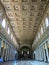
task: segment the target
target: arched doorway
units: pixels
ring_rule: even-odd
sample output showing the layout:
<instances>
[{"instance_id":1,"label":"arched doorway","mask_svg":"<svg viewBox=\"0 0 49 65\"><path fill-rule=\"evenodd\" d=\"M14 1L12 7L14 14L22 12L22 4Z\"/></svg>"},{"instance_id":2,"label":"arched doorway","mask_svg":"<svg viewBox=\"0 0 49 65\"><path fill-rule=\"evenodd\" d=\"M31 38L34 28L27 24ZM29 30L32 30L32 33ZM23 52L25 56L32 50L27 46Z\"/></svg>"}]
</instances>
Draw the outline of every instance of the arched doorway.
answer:
<instances>
[{"instance_id":1,"label":"arched doorway","mask_svg":"<svg viewBox=\"0 0 49 65\"><path fill-rule=\"evenodd\" d=\"M30 59L31 58L30 55L30 48L28 46L24 46L20 48L20 58L23 59Z\"/></svg>"}]
</instances>

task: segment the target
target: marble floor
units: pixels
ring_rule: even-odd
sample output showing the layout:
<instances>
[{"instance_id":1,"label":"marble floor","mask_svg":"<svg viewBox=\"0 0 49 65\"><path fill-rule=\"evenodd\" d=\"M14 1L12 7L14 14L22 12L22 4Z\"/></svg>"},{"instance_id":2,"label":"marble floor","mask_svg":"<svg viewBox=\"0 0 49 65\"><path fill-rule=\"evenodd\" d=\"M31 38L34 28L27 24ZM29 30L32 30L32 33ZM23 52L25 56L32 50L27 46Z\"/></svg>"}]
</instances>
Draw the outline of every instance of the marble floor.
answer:
<instances>
[{"instance_id":1,"label":"marble floor","mask_svg":"<svg viewBox=\"0 0 49 65\"><path fill-rule=\"evenodd\" d=\"M10 61L12 62L8 62L0 63L0 65L49 65L49 63L42 62L38 61Z\"/></svg>"}]
</instances>

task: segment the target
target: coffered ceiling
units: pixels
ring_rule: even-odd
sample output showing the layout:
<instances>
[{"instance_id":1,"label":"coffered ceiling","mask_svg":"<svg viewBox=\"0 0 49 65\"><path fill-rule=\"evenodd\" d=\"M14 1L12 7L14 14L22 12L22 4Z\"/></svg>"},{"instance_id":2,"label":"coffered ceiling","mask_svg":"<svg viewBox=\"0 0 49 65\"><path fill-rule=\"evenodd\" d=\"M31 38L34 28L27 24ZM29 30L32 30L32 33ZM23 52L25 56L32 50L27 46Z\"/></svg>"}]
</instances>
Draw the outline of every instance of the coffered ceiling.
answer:
<instances>
[{"instance_id":1,"label":"coffered ceiling","mask_svg":"<svg viewBox=\"0 0 49 65\"><path fill-rule=\"evenodd\" d=\"M32 43L37 30L39 25L41 22L42 18L44 14L44 12L46 8L48 1L49 0L1 0L2 3L5 9L6 13L7 16L13 29L14 33L15 34L17 39L18 39L20 44L26 44L24 43L28 44L31 44Z\"/></svg>"}]
</instances>

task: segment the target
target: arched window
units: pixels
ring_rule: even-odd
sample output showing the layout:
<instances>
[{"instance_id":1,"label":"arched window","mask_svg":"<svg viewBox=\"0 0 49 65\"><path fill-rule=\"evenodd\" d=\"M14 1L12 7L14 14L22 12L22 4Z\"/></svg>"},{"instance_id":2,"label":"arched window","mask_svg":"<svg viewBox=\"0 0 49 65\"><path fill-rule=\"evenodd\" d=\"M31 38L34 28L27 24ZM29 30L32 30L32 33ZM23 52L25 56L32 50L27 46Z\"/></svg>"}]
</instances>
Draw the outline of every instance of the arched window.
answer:
<instances>
[{"instance_id":1,"label":"arched window","mask_svg":"<svg viewBox=\"0 0 49 65\"><path fill-rule=\"evenodd\" d=\"M38 37L36 35L36 42L38 42Z\"/></svg>"},{"instance_id":2,"label":"arched window","mask_svg":"<svg viewBox=\"0 0 49 65\"><path fill-rule=\"evenodd\" d=\"M15 38L13 36L13 42L15 42Z\"/></svg>"},{"instance_id":3,"label":"arched window","mask_svg":"<svg viewBox=\"0 0 49 65\"><path fill-rule=\"evenodd\" d=\"M43 27L41 27L41 34L43 34Z\"/></svg>"},{"instance_id":4,"label":"arched window","mask_svg":"<svg viewBox=\"0 0 49 65\"><path fill-rule=\"evenodd\" d=\"M11 38L12 40L13 36L11 33Z\"/></svg>"},{"instance_id":5,"label":"arched window","mask_svg":"<svg viewBox=\"0 0 49 65\"><path fill-rule=\"evenodd\" d=\"M38 33L38 38L40 38L40 33Z\"/></svg>"},{"instance_id":6,"label":"arched window","mask_svg":"<svg viewBox=\"0 0 49 65\"><path fill-rule=\"evenodd\" d=\"M49 19L47 17L45 20L46 27L48 27L49 25Z\"/></svg>"},{"instance_id":7,"label":"arched window","mask_svg":"<svg viewBox=\"0 0 49 65\"><path fill-rule=\"evenodd\" d=\"M4 19L3 18L2 25L4 29L6 25L6 20Z\"/></svg>"},{"instance_id":8,"label":"arched window","mask_svg":"<svg viewBox=\"0 0 49 65\"><path fill-rule=\"evenodd\" d=\"M10 34L10 28L8 28L8 34Z\"/></svg>"}]
</instances>

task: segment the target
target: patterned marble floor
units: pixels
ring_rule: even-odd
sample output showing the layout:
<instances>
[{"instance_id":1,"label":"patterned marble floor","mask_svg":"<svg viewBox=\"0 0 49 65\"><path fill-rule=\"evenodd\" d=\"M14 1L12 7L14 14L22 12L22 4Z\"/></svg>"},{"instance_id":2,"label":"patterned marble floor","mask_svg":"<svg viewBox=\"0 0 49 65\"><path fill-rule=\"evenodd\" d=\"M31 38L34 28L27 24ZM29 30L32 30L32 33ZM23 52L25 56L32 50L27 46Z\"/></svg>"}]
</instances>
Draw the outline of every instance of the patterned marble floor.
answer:
<instances>
[{"instance_id":1,"label":"patterned marble floor","mask_svg":"<svg viewBox=\"0 0 49 65\"><path fill-rule=\"evenodd\" d=\"M0 63L0 65L49 65L49 63L42 62L36 61L10 61L12 62L8 62Z\"/></svg>"}]
</instances>

